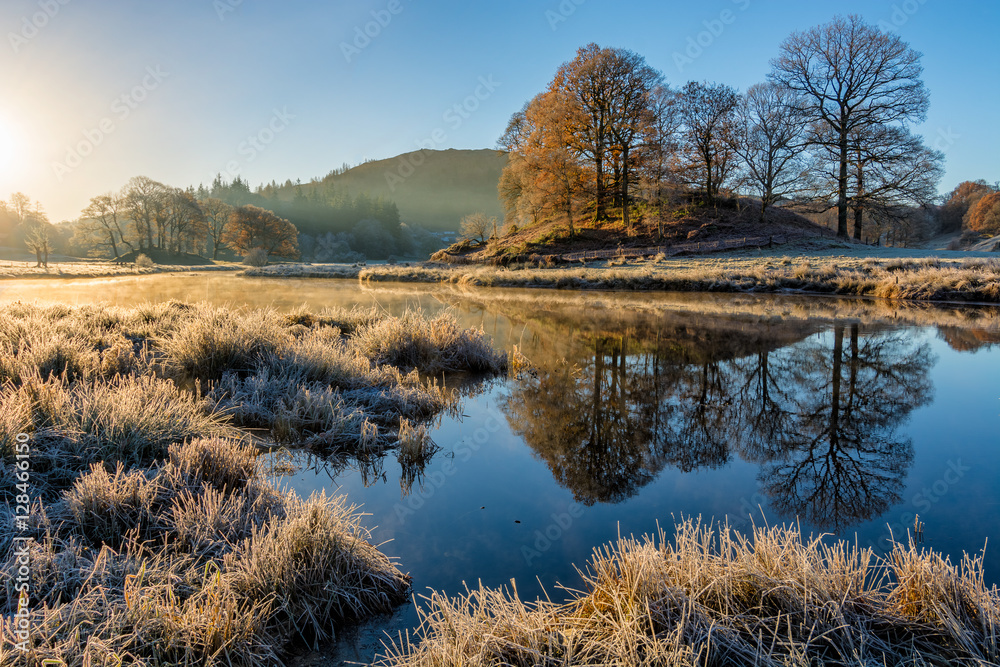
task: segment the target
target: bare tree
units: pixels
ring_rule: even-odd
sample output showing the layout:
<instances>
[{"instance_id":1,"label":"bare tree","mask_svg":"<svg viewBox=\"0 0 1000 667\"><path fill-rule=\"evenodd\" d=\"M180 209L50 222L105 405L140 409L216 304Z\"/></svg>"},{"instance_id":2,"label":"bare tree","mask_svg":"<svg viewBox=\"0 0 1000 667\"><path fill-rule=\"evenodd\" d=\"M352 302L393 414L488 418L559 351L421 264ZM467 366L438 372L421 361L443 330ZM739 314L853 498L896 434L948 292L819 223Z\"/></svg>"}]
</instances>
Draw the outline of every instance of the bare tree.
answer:
<instances>
[{"instance_id":1,"label":"bare tree","mask_svg":"<svg viewBox=\"0 0 1000 667\"><path fill-rule=\"evenodd\" d=\"M144 176L137 176L129 180L122 193L125 215L131 222L137 245L140 250L148 250L154 248L154 238L158 236L162 227L163 201L164 195L167 189L163 184Z\"/></svg>"},{"instance_id":2,"label":"bare tree","mask_svg":"<svg viewBox=\"0 0 1000 667\"><path fill-rule=\"evenodd\" d=\"M928 95L921 79L920 55L898 37L866 24L860 16L852 15L790 36L782 45L779 57L772 61L771 80L802 96L802 113L817 122L818 131L812 141L834 148L837 159L837 184L838 236L848 238L850 136L869 127L924 119L928 105Z\"/></svg>"},{"instance_id":3,"label":"bare tree","mask_svg":"<svg viewBox=\"0 0 1000 667\"><path fill-rule=\"evenodd\" d=\"M704 186L707 200L711 202L732 170L733 164L730 135L733 130L734 113L739 99L734 89L723 84L688 82L680 92L680 102L682 147L685 153L685 163L686 181Z\"/></svg>"},{"instance_id":4,"label":"bare tree","mask_svg":"<svg viewBox=\"0 0 1000 667\"><path fill-rule=\"evenodd\" d=\"M216 198L209 198L199 202L203 213L213 260L218 259L218 254L221 248L225 247L226 229L230 222L233 209L230 205Z\"/></svg>"},{"instance_id":5,"label":"bare tree","mask_svg":"<svg viewBox=\"0 0 1000 667\"><path fill-rule=\"evenodd\" d=\"M124 204L123 197L114 193L109 193L91 198L90 203L82 212L82 217L77 226L76 237L78 242L82 245L87 245L110 249L117 261L120 255L120 246L127 245L131 251L135 249L125 234Z\"/></svg>"},{"instance_id":6,"label":"bare tree","mask_svg":"<svg viewBox=\"0 0 1000 667\"><path fill-rule=\"evenodd\" d=\"M496 226L496 220L489 218L483 213L479 212L464 216L460 222L459 233L461 238L472 240L479 240L480 243L484 243Z\"/></svg>"},{"instance_id":7,"label":"bare tree","mask_svg":"<svg viewBox=\"0 0 1000 667\"><path fill-rule=\"evenodd\" d=\"M759 193L761 204L759 214L760 222L764 221L767 208L782 199L801 192L805 188L808 178L803 152L805 139L803 121L794 92L773 83L753 85L740 100L736 110L735 130L729 137L731 149L738 155L745 178Z\"/></svg>"},{"instance_id":8,"label":"bare tree","mask_svg":"<svg viewBox=\"0 0 1000 667\"><path fill-rule=\"evenodd\" d=\"M647 145L643 153L642 166L646 178L652 187L647 187L651 193L650 197L657 203L657 238L661 239L664 235L662 206L664 197L663 186L670 176L671 172L670 157L677 153L677 136L681 123L679 96L665 85L660 85L652 91L649 99L652 117Z\"/></svg>"},{"instance_id":9,"label":"bare tree","mask_svg":"<svg viewBox=\"0 0 1000 667\"><path fill-rule=\"evenodd\" d=\"M40 210L31 213L23 224L25 231L25 243L29 250L35 253L37 262L36 268L48 267L48 258L52 248L52 241L54 234L53 226L48 221L45 215Z\"/></svg>"}]
</instances>

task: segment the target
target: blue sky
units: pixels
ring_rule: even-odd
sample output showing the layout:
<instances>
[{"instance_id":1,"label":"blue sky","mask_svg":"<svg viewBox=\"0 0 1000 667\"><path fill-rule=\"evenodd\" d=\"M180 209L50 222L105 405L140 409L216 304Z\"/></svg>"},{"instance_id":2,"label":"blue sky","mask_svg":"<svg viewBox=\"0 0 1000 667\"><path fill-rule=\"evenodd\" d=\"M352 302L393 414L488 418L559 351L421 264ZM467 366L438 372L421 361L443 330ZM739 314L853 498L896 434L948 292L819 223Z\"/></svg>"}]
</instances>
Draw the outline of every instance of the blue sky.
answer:
<instances>
[{"instance_id":1,"label":"blue sky","mask_svg":"<svg viewBox=\"0 0 1000 667\"><path fill-rule=\"evenodd\" d=\"M439 148L492 148L510 116L550 81L557 67L588 42L636 50L674 86L692 79L723 82L742 89L764 79L783 39L793 32L824 23L838 13L859 13L872 23L892 28L924 56L925 81L931 92L931 113L918 131L947 155L943 192L968 179L1000 180L1000 88L996 84L999 62L1000 2L920 0L812 2L785 0L714 0L703 2L576 0L436 2L405 0L366 0L362 2L231 0L3 0L0 17L0 198L20 189L41 202L54 221L76 217L91 196L121 187L130 176L141 174L178 186L209 181L214 172L238 173L253 183L321 176L342 164L389 157L423 146ZM367 28L375 37L354 41Z\"/></svg>"}]
</instances>

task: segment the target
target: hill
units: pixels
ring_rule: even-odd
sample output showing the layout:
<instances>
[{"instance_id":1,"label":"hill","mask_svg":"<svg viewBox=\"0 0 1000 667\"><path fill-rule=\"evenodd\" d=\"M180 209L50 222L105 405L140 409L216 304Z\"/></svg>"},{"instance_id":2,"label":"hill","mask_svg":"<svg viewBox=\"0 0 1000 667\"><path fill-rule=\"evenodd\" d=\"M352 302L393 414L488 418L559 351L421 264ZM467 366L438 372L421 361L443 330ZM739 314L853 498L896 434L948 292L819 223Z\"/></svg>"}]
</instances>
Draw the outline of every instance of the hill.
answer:
<instances>
[{"instance_id":1,"label":"hill","mask_svg":"<svg viewBox=\"0 0 1000 667\"><path fill-rule=\"evenodd\" d=\"M418 225L432 231L453 231L458 229L459 220L470 213L479 212L502 219L502 210L496 188L507 158L504 154L492 149L472 150L421 150L382 160L368 162L341 173L332 173L320 181L301 185L302 190L307 196L312 190L331 186L355 196L363 193L395 202L402 222ZM295 193L295 186L278 188L278 197L291 200Z\"/></svg>"}]
</instances>

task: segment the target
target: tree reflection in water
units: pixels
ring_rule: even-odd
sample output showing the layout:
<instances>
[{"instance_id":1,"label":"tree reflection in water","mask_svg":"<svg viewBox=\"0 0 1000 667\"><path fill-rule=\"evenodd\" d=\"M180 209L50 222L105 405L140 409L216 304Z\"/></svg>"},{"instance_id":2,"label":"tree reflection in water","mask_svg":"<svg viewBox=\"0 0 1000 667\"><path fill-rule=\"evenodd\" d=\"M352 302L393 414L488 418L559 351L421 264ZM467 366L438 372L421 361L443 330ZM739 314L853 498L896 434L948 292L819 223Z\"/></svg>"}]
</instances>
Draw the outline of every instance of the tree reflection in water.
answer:
<instances>
[{"instance_id":1,"label":"tree reflection in water","mask_svg":"<svg viewBox=\"0 0 1000 667\"><path fill-rule=\"evenodd\" d=\"M685 472L725 465L734 455L760 466L759 480L774 509L786 517L799 516L822 528L837 528L877 516L899 500L913 455L911 442L897 431L914 409L929 402L933 393L928 374L933 361L928 345L901 331L864 330L857 324L835 324L831 331L816 334L817 326L762 326L754 330L734 330L732 322L718 329L660 325L657 329L631 329L618 335L587 333L573 358L516 381L503 405L512 427L548 466L557 481L583 503L618 503L636 494L668 465Z\"/></svg>"}]
</instances>

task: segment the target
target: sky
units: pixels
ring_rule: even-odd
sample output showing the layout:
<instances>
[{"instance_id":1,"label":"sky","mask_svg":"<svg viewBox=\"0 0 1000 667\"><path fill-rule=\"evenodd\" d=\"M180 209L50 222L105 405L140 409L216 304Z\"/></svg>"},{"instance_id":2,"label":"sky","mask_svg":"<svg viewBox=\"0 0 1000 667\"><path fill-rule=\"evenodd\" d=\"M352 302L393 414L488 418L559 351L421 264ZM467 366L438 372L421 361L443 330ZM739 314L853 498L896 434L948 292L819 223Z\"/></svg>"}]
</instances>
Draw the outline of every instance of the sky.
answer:
<instances>
[{"instance_id":1,"label":"sky","mask_svg":"<svg viewBox=\"0 0 1000 667\"><path fill-rule=\"evenodd\" d=\"M924 79L932 97L928 119L915 130L947 157L942 193L964 180L1000 181L1000 88L996 82L1000 64L1000 3L995 0L839 0L835 3L800 0L617 1L609 0L508 0L504 2L405 0L319 1L285 0L0 0L0 200L19 190L40 202L52 221L75 219L91 197L121 188L131 176L144 175L177 187L210 182L215 174L248 179L250 184L321 177L341 165L394 156L420 148L492 149L511 115L549 83L559 65L573 58L577 49L591 42L638 52L675 87L691 79L725 83L742 90L765 79L782 41L792 33L825 23L836 14L859 13L869 22L894 31L923 55Z\"/></svg>"}]
</instances>

